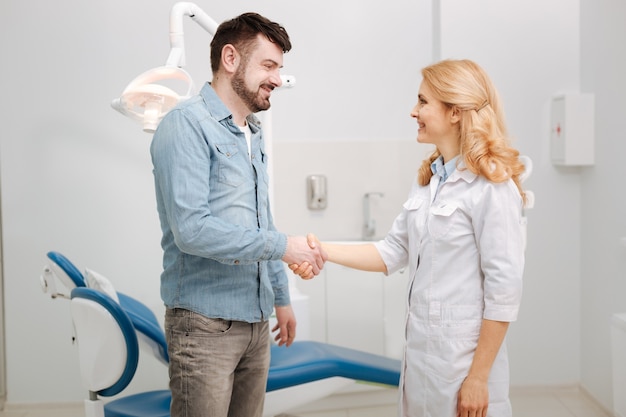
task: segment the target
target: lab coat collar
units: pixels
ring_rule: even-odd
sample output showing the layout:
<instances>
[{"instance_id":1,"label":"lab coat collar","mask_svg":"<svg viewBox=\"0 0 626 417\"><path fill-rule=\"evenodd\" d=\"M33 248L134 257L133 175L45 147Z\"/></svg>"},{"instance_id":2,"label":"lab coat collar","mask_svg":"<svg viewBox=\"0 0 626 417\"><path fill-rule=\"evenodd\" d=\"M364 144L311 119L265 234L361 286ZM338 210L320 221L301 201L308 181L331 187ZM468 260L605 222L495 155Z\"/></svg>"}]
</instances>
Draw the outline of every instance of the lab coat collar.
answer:
<instances>
[{"instance_id":1,"label":"lab coat collar","mask_svg":"<svg viewBox=\"0 0 626 417\"><path fill-rule=\"evenodd\" d=\"M477 178L477 174L474 173L467 169L464 159L461 157L459 157L456 170L449 175L447 182L453 182L461 179L466 181L467 183L471 183Z\"/></svg>"}]
</instances>

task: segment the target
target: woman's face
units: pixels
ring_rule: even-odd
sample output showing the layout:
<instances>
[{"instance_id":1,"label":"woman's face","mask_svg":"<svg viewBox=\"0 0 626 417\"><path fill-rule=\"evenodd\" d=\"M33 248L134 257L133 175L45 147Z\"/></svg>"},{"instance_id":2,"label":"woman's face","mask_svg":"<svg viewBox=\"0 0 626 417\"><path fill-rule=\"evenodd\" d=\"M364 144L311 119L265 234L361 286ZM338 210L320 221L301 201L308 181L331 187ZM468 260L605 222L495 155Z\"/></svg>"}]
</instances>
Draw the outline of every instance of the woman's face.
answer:
<instances>
[{"instance_id":1,"label":"woman's face","mask_svg":"<svg viewBox=\"0 0 626 417\"><path fill-rule=\"evenodd\" d=\"M451 146L458 148L459 139L458 116L456 110L435 99L431 89L426 83L422 82L419 89L418 98L418 102L411 112L411 116L417 120L418 126L418 134L417 141L421 143L430 144L434 144L440 151Z\"/></svg>"}]
</instances>

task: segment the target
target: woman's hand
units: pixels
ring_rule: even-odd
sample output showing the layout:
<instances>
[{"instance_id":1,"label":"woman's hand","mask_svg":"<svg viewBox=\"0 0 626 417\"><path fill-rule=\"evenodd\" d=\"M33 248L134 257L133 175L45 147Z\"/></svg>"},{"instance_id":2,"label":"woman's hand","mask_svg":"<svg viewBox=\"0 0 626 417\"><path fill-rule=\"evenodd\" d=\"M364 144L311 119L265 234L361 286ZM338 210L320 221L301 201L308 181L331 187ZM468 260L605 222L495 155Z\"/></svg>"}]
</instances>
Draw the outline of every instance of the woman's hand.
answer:
<instances>
[{"instance_id":1,"label":"woman's hand","mask_svg":"<svg viewBox=\"0 0 626 417\"><path fill-rule=\"evenodd\" d=\"M299 275L303 279L307 280L311 279L315 276L312 266L308 262L304 262L301 264L289 264L288 267L292 270L294 274Z\"/></svg>"},{"instance_id":2,"label":"woman's hand","mask_svg":"<svg viewBox=\"0 0 626 417\"><path fill-rule=\"evenodd\" d=\"M486 417L489 401L488 383L487 382L471 376L468 376L464 381L458 394L457 413L457 417Z\"/></svg>"}]
</instances>

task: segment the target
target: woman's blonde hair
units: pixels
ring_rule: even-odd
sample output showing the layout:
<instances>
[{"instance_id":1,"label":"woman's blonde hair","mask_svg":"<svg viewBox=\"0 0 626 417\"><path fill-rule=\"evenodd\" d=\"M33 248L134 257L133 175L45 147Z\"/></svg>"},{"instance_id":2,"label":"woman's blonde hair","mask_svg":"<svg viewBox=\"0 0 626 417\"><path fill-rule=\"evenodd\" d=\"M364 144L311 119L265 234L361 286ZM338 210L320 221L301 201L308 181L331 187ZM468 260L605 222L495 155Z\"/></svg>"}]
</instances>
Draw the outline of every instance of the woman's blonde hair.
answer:
<instances>
[{"instance_id":1,"label":"woman's blonde hair","mask_svg":"<svg viewBox=\"0 0 626 417\"><path fill-rule=\"evenodd\" d=\"M422 69L423 82L432 90L434 97L450 108L455 108L460 114L460 152L466 168L477 175L481 175L493 182L503 182L511 178L517 186L523 198L526 198L521 185L520 175L524 172L524 166L519 159L519 152L510 145L503 112L498 94L489 77L483 69L471 60L444 60ZM441 155L436 149L433 154L423 162L419 170L419 184L424 185L429 183L432 176L431 163Z\"/></svg>"}]
</instances>

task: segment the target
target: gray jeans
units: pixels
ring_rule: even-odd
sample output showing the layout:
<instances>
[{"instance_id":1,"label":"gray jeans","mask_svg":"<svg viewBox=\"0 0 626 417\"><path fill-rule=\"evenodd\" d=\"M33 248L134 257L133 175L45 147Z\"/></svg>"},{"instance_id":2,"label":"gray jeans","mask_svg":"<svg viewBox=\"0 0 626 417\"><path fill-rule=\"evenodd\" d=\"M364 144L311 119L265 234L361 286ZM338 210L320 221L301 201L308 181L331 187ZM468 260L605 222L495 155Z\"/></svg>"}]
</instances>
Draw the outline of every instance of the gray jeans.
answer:
<instances>
[{"instance_id":1,"label":"gray jeans","mask_svg":"<svg viewBox=\"0 0 626 417\"><path fill-rule=\"evenodd\" d=\"M170 360L169 366L170 386L172 396L171 417L258 417L262 416L270 357L269 325L267 321L258 323L249 323L219 319L211 319L185 309L167 309L165 317L165 329Z\"/></svg>"}]
</instances>

